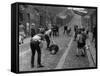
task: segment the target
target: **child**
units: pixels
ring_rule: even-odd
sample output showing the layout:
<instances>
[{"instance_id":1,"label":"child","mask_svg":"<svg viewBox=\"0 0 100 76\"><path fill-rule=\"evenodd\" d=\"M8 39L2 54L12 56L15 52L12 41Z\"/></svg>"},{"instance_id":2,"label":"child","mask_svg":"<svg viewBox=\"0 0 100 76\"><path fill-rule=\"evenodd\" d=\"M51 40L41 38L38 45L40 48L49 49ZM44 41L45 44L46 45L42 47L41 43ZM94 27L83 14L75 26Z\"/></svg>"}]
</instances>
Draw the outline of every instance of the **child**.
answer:
<instances>
[{"instance_id":1,"label":"child","mask_svg":"<svg viewBox=\"0 0 100 76\"><path fill-rule=\"evenodd\" d=\"M57 44L52 40L52 44L50 45L49 50L52 55L54 55L58 52L59 48Z\"/></svg>"},{"instance_id":2,"label":"child","mask_svg":"<svg viewBox=\"0 0 100 76\"><path fill-rule=\"evenodd\" d=\"M86 43L86 34L83 32L81 32L81 33L77 35L77 49L78 47L77 51L77 55L75 56L79 56L79 54L80 50L82 54L81 55L81 56L85 56L86 54L85 49L86 51L85 47Z\"/></svg>"}]
</instances>

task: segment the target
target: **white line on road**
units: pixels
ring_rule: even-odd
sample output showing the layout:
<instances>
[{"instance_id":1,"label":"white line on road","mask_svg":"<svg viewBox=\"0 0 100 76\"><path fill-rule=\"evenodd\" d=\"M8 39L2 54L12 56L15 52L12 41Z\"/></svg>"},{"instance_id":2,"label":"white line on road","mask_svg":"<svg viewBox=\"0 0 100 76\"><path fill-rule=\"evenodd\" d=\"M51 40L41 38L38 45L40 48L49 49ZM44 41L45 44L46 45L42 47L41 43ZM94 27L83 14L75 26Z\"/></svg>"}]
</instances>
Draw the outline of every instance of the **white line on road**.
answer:
<instances>
[{"instance_id":1,"label":"white line on road","mask_svg":"<svg viewBox=\"0 0 100 76\"><path fill-rule=\"evenodd\" d=\"M96 55L95 52L95 50L92 46L88 38L87 43L88 44L90 49L89 49L85 52L87 52L87 54L89 62L89 66L91 67L95 67L96 61L94 60L96 60L94 55L93 57L93 54Z\"/></svg>"},{"instance_id":2,"label":"white line on road","mask_svg":"<svg viewBox=\"0 0 100 76\"><path fill-rule=\"evenodd\" d=\"M60 60L55 69L61 69L65 61L67 55L70 49L71 45L73 41L73 36L69 44L67 49L62 56Z\"/></svg>"}]
</instances>

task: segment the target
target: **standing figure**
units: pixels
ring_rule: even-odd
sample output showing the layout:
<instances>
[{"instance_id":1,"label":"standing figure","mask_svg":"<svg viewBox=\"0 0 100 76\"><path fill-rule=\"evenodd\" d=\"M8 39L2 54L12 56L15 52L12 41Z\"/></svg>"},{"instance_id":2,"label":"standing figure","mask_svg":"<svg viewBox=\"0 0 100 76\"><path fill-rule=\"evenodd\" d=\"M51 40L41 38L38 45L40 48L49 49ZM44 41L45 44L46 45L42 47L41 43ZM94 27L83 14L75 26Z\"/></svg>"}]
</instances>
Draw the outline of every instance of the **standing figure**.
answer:
<instances>
[{"instance_id":1,"label":"standing figure","mask_svg":"<svg viewBox=\"0 0 100 76\"><path fill-rule=\"evenodd\" d=\"M67 30L67 35L71 36L70 35L71 31L71 27L68 27Z\"/></svg>"},{"instance_id":2,"label":"standing figure","mask_svg":"<svg viewBox=\"0 0 100 76\"><path fill-rule=\"evenodd\" d=\"M52 28L52 32L53 36L57 36L56 31L57 33L56 28L54 25Z\"/></svg>"},{"instance_id":3,"label":"standing figure","mask_svg":"<svg viewBox=\"0 0 100 76\"><path fill-rule=\"evenodd\" d=\"M74 28L75 35L74 36L74 42L76 40L78 32L78 25L75 25Z\"/></svg>"},{"instance_id":4,"label":"standing figure","mask_svg":"<svg viewBox=\"0 0 100 76\"><path fill-rule=\"evenodd\" d=\"M31 37L32 37L36 34L35 29L34 30L35 25L36 24L32 23L31 28Z\"/></svg>"},{"instance_id":5,"label":"standing figure","mask_svg":"<svg viewBox=\"0 0 100 76\"><path fill-rule=\"evenodd\" d=\"M30 34L30 25L27 21L26 26L26 36L29 36Z\"/></svg>"},{"instance_id":6,"label":"standing figure","mask_svg":"<svg viewBox=\"0 0 100 76\"><path fill-rule=\"evenodd\" d=\"M85 49L87 36L86 33L83 31L77 35L77 56L79 56L79 52L81 52L81 56L85 56L86 54L86 47Z\"/></svg>"},{"instance_id":7,"label":"standing figure","mask_svg":"<svg viewBox=\"0 0 100 76\"><path fill-rule=\"evenodd\" d=\"M47 50L49 48L50 42L50 37L52 30L50 29L46 31L45 32L45 39L47 43Z\"/></svg>"},{"instance_id":8,"label":"standing figure","mask_svg":"<svg viewBox=\"0 0 100 76\"><path fill-rule=\"evenodd\" d=\"M41 63L41 49L43 46L43 34L38 34L34 36L33 36L30 42L30 47L32 52L31 61L31 66L33 69L34 65L34 60L35 58L34 57L37 51L37 55L38 57L37 56L38 60L37 58L38 67L43 67L43 65Z\"/></svg>"},{"instance_id":9,"label":"standing figure","mask_svg":"<svg viewBox=\"0 0 100 76\"><path fill-rule=\"evenodd\" d=\"M19 44L22 44L24 39L24 36L21 34L19 34Z\"/></svg>"},{"instance_id":10,"label":"standing figure","mask_svg":"<svg viewBox=\"0 0 100 76\"><path fill-rule=\"evenodd\" d=\"M56 24L55 28L56 30L56 36L59 36L59 28Z\"/></svg>"},{"instance_id":11,"label":"standing figure","mask_svg":"<svg viewBox=\"0 0 100 76\"><path fill-rule=\"evenodd\" d=\"M68 32L67 31L68 26L64 26L64 33L63 31L64 34Z\"/></svg>"}]
</instances>

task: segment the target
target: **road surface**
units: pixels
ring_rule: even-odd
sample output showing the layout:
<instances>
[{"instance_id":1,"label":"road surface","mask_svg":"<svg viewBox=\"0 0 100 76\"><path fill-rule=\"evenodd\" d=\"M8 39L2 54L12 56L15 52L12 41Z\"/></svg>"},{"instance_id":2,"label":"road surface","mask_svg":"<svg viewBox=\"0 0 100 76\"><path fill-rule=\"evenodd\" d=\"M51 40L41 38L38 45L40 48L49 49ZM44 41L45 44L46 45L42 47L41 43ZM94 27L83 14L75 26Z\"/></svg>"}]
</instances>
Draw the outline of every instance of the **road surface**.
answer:
<instances>
[{"instance_id":1,"label":"road surface","mask_svg":"<svg viewBox=\"0 0 100 76\"><path fill-rule=\"evenodd\" d=\"M46 43L44 43L44 46L42 50L42 55L41 60L42 58L42 64L45 66L41 68L37 68L37 57L36 59L37 55L36 57L37 53L35 56L35 67L33 68L32 69L30 65L31 65L30 61L31 63L31 52L29 44L29 42L30 39L27 39L28 41L25 42L27 43L25 43L21 45L20 44L19 53L19 70L22 71L30 71L45 70L60 69L66 69L77 68L81 68L90 67L90 64L91 62L88 56L88 55L85 57L76 57L76 49L77 49L76 45L77 45L75 41L73 41L73 31L72 29L72 35L70 36L64 35L63 32L63 27L61 27L60 30L60 35L59 37L55 37L53 38L54 40L58 45L60 49L58 53L55 55L51 55L49 51L45 49L46 47L45 48ZM75 26L76 24L81 26L81 16L80 16L76 14L75 14L73 18L70 23L71 28L72 28L73 30L74 24Z\"/></svg>"}]
</instances>

